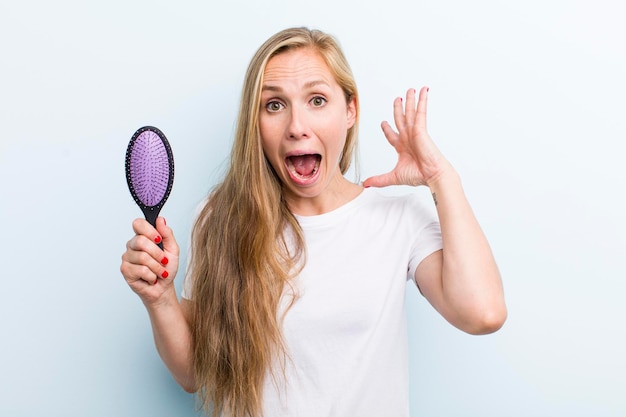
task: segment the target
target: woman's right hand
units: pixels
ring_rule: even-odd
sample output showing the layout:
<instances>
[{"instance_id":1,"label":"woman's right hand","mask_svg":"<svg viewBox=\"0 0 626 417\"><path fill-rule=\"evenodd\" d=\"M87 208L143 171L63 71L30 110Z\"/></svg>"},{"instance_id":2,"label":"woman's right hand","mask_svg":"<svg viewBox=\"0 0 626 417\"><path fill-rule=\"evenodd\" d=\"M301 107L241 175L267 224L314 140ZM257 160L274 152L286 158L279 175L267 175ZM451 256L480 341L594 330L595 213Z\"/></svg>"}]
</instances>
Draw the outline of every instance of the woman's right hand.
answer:
<instances>
[{"instance_id":1,"label":"woman's right hand","mask_svg":"<svg viewBox=\"0 0 626 417\"><path fill-rule=\"evenodd\" d=\"M140 218L134 220L132 226L136 235L127 242L126 250L122 256L122 262L120 270L127 283L146 305L157 304L168 299L162 295L174 290L173 281L178 269L180 251L171 228L167 226L164 217L159 217L156 222L156 229L144 219ZM163 245L163 250L158 245L161 241Z\"/></svg>"}]
</instances>

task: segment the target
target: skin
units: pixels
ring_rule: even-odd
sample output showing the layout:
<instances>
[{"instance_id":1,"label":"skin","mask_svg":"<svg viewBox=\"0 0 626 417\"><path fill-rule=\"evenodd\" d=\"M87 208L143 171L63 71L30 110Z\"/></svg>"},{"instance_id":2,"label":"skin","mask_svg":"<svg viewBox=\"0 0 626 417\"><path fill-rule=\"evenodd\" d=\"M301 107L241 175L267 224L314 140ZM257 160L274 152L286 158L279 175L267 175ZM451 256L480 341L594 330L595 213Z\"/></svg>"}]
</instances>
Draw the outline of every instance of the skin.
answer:
<instances>
[{"instance_id":1,"label":"skin","mask_svg":"<svg viewBox=\"0 0 626 417\"><path fill-rule=\"evenodd\" d=\"M372 177L364 181L364 187L382 187L392 185L424 185L429 187L435 202L442 231L443 249L432 254L422 261L416 271L415 278L422 293L439 313L454 326L470 334L488 334L497 330L505 323L507 312L500 274L487 241L464 193L459 176L435 145L426 129L426 121L428 88L423 87L418 94L415 89L407 90L405 106L401 97L394 100L394 119L397 131L385 120L381 126L385 136L398 153L398 161L393 170L385 174Z\"/></svg>"},{"instance_id":2,"label":"skin","mask_svg":"<svg viewBox=\"0 0 626 417\"><path fill-rule=\"evenodd\" d=\"M179 248L171 228L167 226L164 218L159 217L154 228L144 218L135 219L132 225L135 236L126 244L126 250L122 256L121 272L131 289L140 297L148 312L152 327L155 344L162 359L178 383L188 392L196 391L193 373L191 349L190 316L190 306L187 300L178 300L173 283L179 264ZM155 243L160 240L163 244L163 251ZM167 270L166 278L162 278Z\"/></svg>"},{"instance_id":3,"label":"skin","mask_svg":"<svg viewBox=\"0 0 626 417\"><path fill-rule=\"evenodd\" d=\"M427 87L418 92L409 88L404 101L401 97L394 100L394 120L397 131L387 122L382 123L383 133L398 155L397 165L388 173L368 178L363 187L382 187L394 185L428 186L433 194L442 230L443 248L424 259L417 268L415 279L422 293L442 316L456 327L470 334L488 334L503 326L507 314L500 275L488 243L464 194L459 176L435 145L426 129ZM266 66L259 119L264 153L283 182L285 197L291 210L300 215L313 215L328 212L355 198L363 189L343 178L338 166L339 156L345 142L346 132L355 123L355 102L348 101L326 65L317 53L309 49L297 49L273 57ZM179 248L172 231L163 218L158 218L156 229L143 219L133 221L134 237L129 241L122 257L121 271L128 284L142 300L150 316L156 347L162 359L178 383L190 393L196 390L193 374L189 322L190 301L177 299L173 284L178 268ZM319 171L311 180L301 181L291 175L285 158L292 153L315 153L321 155ZM163 251L153 242L160 239L163 243Z\"/></svg>"},{"instance_id":4,"label":"skin","mask_svg":"<svg viewBox=\"0 0 626 417\"><path fill-rule=\"evenodd\" d=\"M266 66L261 98L261 110L259 121L264 153L282 181L284 194L291 211L301 215L313 215L331 211L356 197L362 189L349 181L342 175L338 164L346 139L346 131L355 124L356 108L354 99L347 102L343 91L332 75L325 62L317 52L309 48L302 48L273 57ZM297 154L321 154L319 170L314 181L301 182L290 175L286 156Z\"/></svg>"}]
</instances>

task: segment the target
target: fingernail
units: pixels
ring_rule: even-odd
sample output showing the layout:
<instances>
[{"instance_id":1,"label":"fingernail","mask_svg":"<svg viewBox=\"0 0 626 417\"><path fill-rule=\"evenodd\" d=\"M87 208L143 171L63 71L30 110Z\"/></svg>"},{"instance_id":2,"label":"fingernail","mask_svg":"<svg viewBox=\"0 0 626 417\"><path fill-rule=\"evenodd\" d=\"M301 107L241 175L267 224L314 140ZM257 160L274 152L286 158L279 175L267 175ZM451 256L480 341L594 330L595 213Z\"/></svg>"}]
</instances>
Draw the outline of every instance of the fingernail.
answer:
<instances>
[{"instance_id":1,"label":"fingernail","mask_svg":"<svg viewBox=\"0 0 626 417\"><path fill-rule=\"evenodd\" d=\"M167 225L166 219L164 218L163 217L164 225Z\"/></svg>"},{"instance_id":2,"label":"fingernail","mask_svg":"<svg viewBox=\"0 0 626 417\"><path fill-rule=\"evenodd\" d=\"M162 266L163 265L167 265L169 261L167 257L163 257L161 261Z\"/></svg>"},{"instance_id":3,"label":"fingernail","mask_svg":"<svg viewBox=\"0 0 626 417\"><path fill-rule=\"evenodd\" d=\"M161 275L161 277L165 279L166 278L170 275L169 274L167 271L168 270L164 271Z\"/></svg>"},{"instance_id":4,"label":"fingernail","mask_svg":"<svg viewBox=\"0 0 626 417\"><path fill-rule=\"evenodd\" d=\"M429 92L429 87L427 87L427 92Z\"/></svg>"},{"instance_id":5,"label":"fingernail","mask_svg":"<svg viewBox=\"0 0 626 417\"><path fill-rule=\"evenodd\" d=\"M160 243L162 239L160 235L158 235L154 238L154 242L158 244L159 243Z\"/></svg>"},{"instance_id":6,"label":"fingernail","mask_svg":"<svg viewBox=\"0 0 626 417\"><path fill-rule=\"evenodd\" d=\"M153 285L156 285L158 281L158 277L154 282Z\"/></svg>"}]
</instances>

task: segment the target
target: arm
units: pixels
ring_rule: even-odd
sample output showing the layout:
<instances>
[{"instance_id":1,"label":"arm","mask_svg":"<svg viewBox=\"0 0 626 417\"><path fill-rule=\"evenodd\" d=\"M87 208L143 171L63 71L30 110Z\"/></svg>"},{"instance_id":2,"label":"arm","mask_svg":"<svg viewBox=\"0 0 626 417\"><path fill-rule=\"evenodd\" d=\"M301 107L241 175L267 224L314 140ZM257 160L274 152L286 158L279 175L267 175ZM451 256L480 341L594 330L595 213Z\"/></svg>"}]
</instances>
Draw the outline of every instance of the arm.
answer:
<instances>
[{"instance_id":1,"label":"arm","mask_svg":"<svg viewBox=\"0 0 626 417\"><path fill-rule=\"evenodd\" d=\"M138 219L133 222L134 236L127 244L120 269L129 286L142 299L150 318L157 351L177 382L188 392L195 392L195 386L191 345L191 334L189 326L189 302L184 300L179 303L173 283L178 268L179 248L172 231L165 223L164 218L158 218L156 231L146 220ZM163 251L154 242L163 240Z\"/></svg>"},{"instance_id":2,"label":"arm","mask_svg":"<svg viewBox=\"0 0 626 417\"><path fill-rule=\"evenodd\" d=\"M187 392L191 393L196 391L194 375L190 330L188 322L190 301L183 299L179 303L173 290L170 295L158 305L147 307L148 312L151 322L155 344L161 358L178 384Z\"/></svg>"},{"instance_id":3,"label":"arm","mask_svg":"<svg viewBox=\"0 0 626 417\"><path fill-rule=\"evenodd\" d=\"M388 140L398 153L398 163L391 172L367 179L363 186L414 185L425 185L429 187L435 201L442 232L443 250L433 253L421 262L415 274L416 281L425 297L444 318L460 329L472 334L483 334L495 331L501 327L506 318L506 309L500 275L488 243L477 221L465 196L458 174L435 146L426 129L426 110L428 89L422 87L416 107L416 91L412 89L407 92L405 108L400 97L394 101L394 118L398 132L394 131L387 122L383 122L382 128Z\"/></svg>"},{"instance_id":4,"label":"arm","mask_svg":"<svg viewBox=\"0 0 626 417\"><path fill-rule=\"evenodd\" d=\"M506 318L506 309L500 275L487 240L478 223L464 194L459 177L455 172L448 172L429 185L435 198L442 232L443 251L436 252L422 261L415 273L416 281L422 293L443 317L458 328L472 334L484 334L494 332L502 326Z\"/></svg>"}]
</instances>

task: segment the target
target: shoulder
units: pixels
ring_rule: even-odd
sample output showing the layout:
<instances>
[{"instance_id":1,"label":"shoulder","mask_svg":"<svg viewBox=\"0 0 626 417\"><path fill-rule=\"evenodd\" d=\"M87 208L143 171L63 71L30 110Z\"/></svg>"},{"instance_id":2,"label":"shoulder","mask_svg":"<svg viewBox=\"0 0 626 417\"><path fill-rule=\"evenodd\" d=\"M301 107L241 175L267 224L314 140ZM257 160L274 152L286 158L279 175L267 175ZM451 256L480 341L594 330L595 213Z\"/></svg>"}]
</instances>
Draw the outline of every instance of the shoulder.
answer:
<instances>
[{"instance_id":1,"label":"shoulder","mask_svg":"<svg viewBox=\"0 0 626 417\"><path fill-rule=\"evenodd\" d=\"M388 192L377 189L366 189L364 192L365 207L374 210L381 210L388 216L392 215L411 218L432 218L436 217L436 212L432 202L428 200L426 195L418 190L410 190L407 192Z\"/></svg>"}]
</instances>

